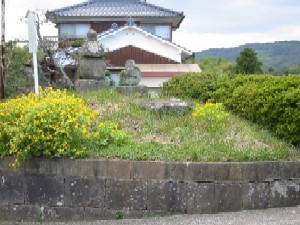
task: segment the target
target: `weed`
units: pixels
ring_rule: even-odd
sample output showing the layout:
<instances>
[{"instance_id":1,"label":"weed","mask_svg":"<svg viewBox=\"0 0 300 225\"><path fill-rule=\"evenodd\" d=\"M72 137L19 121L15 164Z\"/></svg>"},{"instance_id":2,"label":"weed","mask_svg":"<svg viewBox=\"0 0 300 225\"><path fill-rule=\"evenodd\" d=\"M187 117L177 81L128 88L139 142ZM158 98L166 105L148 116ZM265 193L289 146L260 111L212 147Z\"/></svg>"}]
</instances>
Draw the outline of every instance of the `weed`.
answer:
<instances>
[{"instance_id":1,"label":"weed","mask_svg":"<svg viewBox=\"0 0 300 225\"><path fill-rule=\"evenodd\" d=\"M84 93L87 104L97 110L102 110L101 119L114 121L118 124L120 128L130 134L131 138L125 145L117 146L113 144L105 148L96 148L91 146L89 153L89 157L98 157L127 159L138 160L148 160L157 161L161 160L172 161L246 161L269 160L282 160L299 157L298 153L299 151L287 143L276 138L269 132L252 123L221 111L219 112L224 114L224 118L220 121L226 125L212 131L203 125L203 121L197 117L193 117L192 113L181 116L177 115L159 115L146 110L141 107L138 100L133 96L121 96L115 92L107 91L99 91L92 94ZM217 118L219 114L214 114ZM213 121L215 124L220 122Z\"/></svg>"},{"instance_id":2,"label":"weed","mask_svg":"<svg viewBox=\"0 0 300 225\"><path fill-rule=\"evenodd\" d=\"M124 215L122 211L116 211L115 214L115 219L121 220L119 219L124 219Z\"/></svg>"}]
</instances>

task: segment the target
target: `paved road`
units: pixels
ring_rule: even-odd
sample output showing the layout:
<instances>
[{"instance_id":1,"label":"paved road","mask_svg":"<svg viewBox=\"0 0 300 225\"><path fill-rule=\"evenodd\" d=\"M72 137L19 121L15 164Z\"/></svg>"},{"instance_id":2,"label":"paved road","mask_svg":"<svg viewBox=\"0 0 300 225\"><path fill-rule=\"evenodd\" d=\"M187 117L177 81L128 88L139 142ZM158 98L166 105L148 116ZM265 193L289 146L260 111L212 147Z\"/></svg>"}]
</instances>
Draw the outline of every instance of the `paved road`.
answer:
<instances>
[{"instance_id":1,"label":"paved road","mask_svg":"<svg viewBox=\"0 0 300 225\"><path fill-rule=\"evenodd\" d=\"M74 222L54 223L50 222L34 223L6 222L0 221L0 225L68 225L300 225L300 206L296 207L271 209L265 210L260 210L246 211L231 213L223 213L208 215L209 214L199 215L185 215L165 217L147 219L139 220L116 220L112 221Z\"/></svg>"}]
</instances>

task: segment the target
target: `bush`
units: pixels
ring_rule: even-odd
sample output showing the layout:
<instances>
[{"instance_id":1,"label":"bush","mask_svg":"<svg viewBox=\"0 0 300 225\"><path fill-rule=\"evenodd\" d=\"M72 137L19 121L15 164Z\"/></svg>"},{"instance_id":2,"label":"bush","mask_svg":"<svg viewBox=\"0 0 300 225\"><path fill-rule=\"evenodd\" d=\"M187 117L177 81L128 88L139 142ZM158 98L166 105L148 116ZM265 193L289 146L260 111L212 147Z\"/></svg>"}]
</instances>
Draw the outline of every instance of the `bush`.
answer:
<instances>
[{"instance_id":1,"label":"bush","mask_svg":"<svg viewBox=\"0 0 300 225\"><path fill-rule=\"evenodd\" d=\"M228 75L224 75L205 73L193 73L189 74L181 75L173 77L168 81L163 83L162 93L168 96L172 96L181 98L196 99L204 103L211 98L211 93L214 92L223 81L228 79Z\"/></svg>"},{"instance_id":2,"label":"bush","mask_svg":"<svg viewBox=\"0 0 300 225\"><path fill-rule=\"evenodd\" d=\"M204 126L209 130L214 131L226 127L226 121L228 118L229 114L224 111L222 103L206 103L202 105L201 104L197 104L194 111L193 110L192 116L196 118L196 120L201 122L203 126Z\"/></svg>"},{"instance_id":3,"label":"bush","mask_svg":"<svg viewBox=\"0 0 300 225\"><path fill-rule=\"evenodd\" d=\"M252 121L260 124L272 131L278 136L287 140L296 145L300 145L300 76L293 76L279 77L267 75L257 75L245 76L241 75L233 79L222 84L217 91L212 94L212 97L216 100L224 102L226 107L236 114Z\"/></svg>"},{"instance_id":4,"label":"bush","mask_svg":"<svg viewBox=\"0 0 300 225\"><path fill-rule=\"evenodd\" d=\"M16 156L16 162L33 156L37 157L41 156L46 157L70 157L74 158L87 156L88 152L87 147L92 144L97 147L105 146L111 143L121 144L126 140L127 136L124 132L117 129L117 125L112 122L106 122L102 123L97 120L97 113L93 111L85 105L82 99L67 93L67 91L55 90L48 88L44 90L41 90L39 96L33 93L5 102L0 105L0 156Z\"/></svg>"},{"instance_id":5,"label":"bush","mask_svg":"<svg viewBox=\"0 0 300 225\"><path fill-rule=\"evenodd\" d=\"M163 84L163 94L183 98L196 99L205 102L210 99L210 102L223 102L225 107L232 111L233 113L259 124L275 133L278 137L286 139L295 145L300 145L300 76L298 75L281 77L268 75L236 75L236 76L200 73L202 74L188 74L174 77Z\"/></svg>"},{"instance_id":6,"label":"bush","mask_svg":"<svg viewBox=\"0 0 300 225\"><path fill-rule=\"evenodd\" d=\"M72 47L81 47L85 41L84 39L74 39L76 40L72 40L70 44L71 44Z\"/></svg>"}]
</instances>

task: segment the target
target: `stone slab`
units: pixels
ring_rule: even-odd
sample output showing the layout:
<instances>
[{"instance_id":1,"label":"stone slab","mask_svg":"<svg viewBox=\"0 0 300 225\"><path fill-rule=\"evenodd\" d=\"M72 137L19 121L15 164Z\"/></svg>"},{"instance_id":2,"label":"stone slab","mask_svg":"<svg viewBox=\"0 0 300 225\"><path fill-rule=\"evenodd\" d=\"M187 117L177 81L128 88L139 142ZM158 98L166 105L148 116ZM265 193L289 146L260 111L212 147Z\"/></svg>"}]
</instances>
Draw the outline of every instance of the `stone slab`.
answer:
<instances>
[{"instance_id":1,"label":"stone slab","mask_svg":"<svg viewBox=\"0 0 300 225\"><path fill-rule=\"evenodd\" d=\"M141 102L142 107L148 110L153 111L164 114L168 114L183 115L190 112L192 104L192 102L188 101L183 101L179 99L170 99L168 100L145 100Z\"/></svg>"},{"instance_id":2,"label":"stone slab","mask_svg":"<svg viewBox=\"0 0 300 225\"><path fill-rule=\"evenodd\" d=\"M55 174L56 171L52 171L51 165L53 161L52 159L46 158L35 158L28 160L24 161L24 169L25 175L41 175L39 174L47 175L51 175Z\"/></svg>"},{"instance_id":3,"label":"stone slab","mask_svg":"<svg viewBox=\"0 0 300 225\"><path fill-rule=\"evenodd\" d=\"M273 181L279 179L280 179L280 173L281 167L280 162L252 162L248 163L242 163L242 172L243 180L246 181L252 181L256 182L265 181Z\"/></svg>"},{"instance_id":4,"label":"stone slab","mask_svg":"<svg viewBox=\"0 0 300 225\"><path fill-rule=\"evenodd\" d=\"M233 211L237 211L242 210L243 206L243 195L242 184L238 183L227 183L223 182L225 183L216 183L215 186L215 200L218 211L219 212Z\"/></svg>"},{"instance_id":5,"label":"stone slab","mask_svg":"<svg viewBox=\"0 0 300 225\"><path fill-rule=\"evenodd\" d=\"M24 204L24 179L23 177L11 176L0 176L0 204Z\"/></svg>"},{"instance_id":6,"label":"stone slab","mask_svg":"<svg viewBox=\"0 0 300 225\"><path fill-rule=\"evenodd\" d=\"M104 55L103 50L96 41L91 42L87 41L89 42L85 42L79 50L79 54L83 56L81 57L80 57L76 73L76 77L80 79L86 79L103 80L105 75L106 69L106 61ZM88 47L93 45L93 48ZM92 50L93 52L89 51Z\"/></svg>"},{"instance_id":7,"label":"stone slab","mask_svg":"<svg viewBox=\"0 0 300 225\"><path fill-rule=\"evenodd\" d=\"M78 91L95 91L104 89L105 90L110 88L110 86L108 82L104 80L99 81L97 80L91 80L93 79L88 80L80 79L81 80L77 80L74 85L77 92Z\"/></svg>"},{"instance_id":8,"label":"stone slab","mask_svg":"<svg viewBox=\"0 0 300 225\"><path fill-rule=\"evenodd\" d=\"M188 162L186 163L170 163L168 166L167 177L181 180L190 181L202 182L225 181L238 181L242 180L242 167L240 163L206 163Z\"/></svg>"},{"instance_id":9,"label":"stone slab","mask_svg":"<svg viewBox=\"0 0 300 225\"><path fill-rule=\"evenodd\" d=\"M187 185L187 212L188 214L201 213L215 213L217 210L215 199L215 187L214 183L202 183L188 182Z\"/></svg>"},{"instance_id":10,"label":"stone slab","mask_svg":"<svg viewBox=\"0 0 300 225\"><path fill-rule=\"evenodd\" d=\"M133 168L133 163L132 161L120 160L109 160L107 163L107 176L108 178L117 179L130 179L132 178Z\"/></svg>"},{"instance_id":11,"label":"stone slab","mask_svg":"<svg viewBox=\"0 0 300 225\"><path fill-rule=\"evenodd\" d=\"M116 91L121 94L126 95L133 95L137 94L142 96L146 96L148 92L148 87L146 86L119 86L115 88Z\"/></svg>"},{"instance_id":12,"label":"stone slab","mask_svg":"<svg viewBox=\"0 0 300 225\"><path fill-rule=\"evenodd\" d=\"M42 221L51 221L56 222L63 221L83 221L84 219L84 208L82 207L73 207L75 208L67 207L45 207L42 216L43 216Z\"/></svg>"},{"instance_id":13,"label":"stone slab","mask_svg":"<svg viewBox=\"0 0 300 225\"><path fill-rule=\"evenodd\" d=\"M1 221L15 221L13 222L20 221L37 221L35 222L41 221L41 207L37 206L25 205L1 205L0 203L0 224L2 224Z\"/></svg>"},{"instance_id":14,"label":"stone slab","mask_svg":"<svg viewBox=\"0 0 300 225\"><path fill-rule=\"evenodd\" d=\"M85 208L85 217L84 219L88 221L103 220L109 220L128 219L135 219L144 218L148 215L152 215L154 214L150 214L148 211L140 210L112 210L97 208Z\"/></svg>"},{"instance_id":15,"label":"stone slab","mask_svg":"<svg viewBox=\"0 0 300 225\"><path fill-rule=\"evenodd\" d=\"M11 176L15 175L16 176L20 176L24 175L24 167L23 163L17 166L11 166L15 161L16 160L12 157L5 157L1 159L0 160L0 176L3 175L8 176L12 175Z\"/></svg>"},{"instance_id":16,"label":"stone slab","mask_svg":"<svg viewBox=\"0 0 300 225\"><path fill-rule=\"evenodd\" d=\"M63 163L64 169L64 176L67 177L74 177L87 178L91 178L95 177L95 165L94 160L90 159L78 159L74 160L70 159L65 159Z\"/></svg>"},{"instance_id":17,"label":"stone slab","mask_svg":"<svg viewBox=\"0 0 300 225\"><path fill-rule=\"evenodd\" d=\"M215 171L213 167L206 163L186 163L185 180L188 181L201 181L199 182L206 181L214 181L215 177Z\"/></svg>"},{"instance_id":18,"label":"stone slab","mask_svg":"<svg viewBox=\"0 0 300 225\"><path fill-rule=\"evenodd\" d=\"M281 165L281 179L300 179L300 163L298 162L282 162Z\"/></svg>"},{"instance_id":19,"label":"stone slab","mask_svg":"<svg viewBox=\"0 0 300 225\"><path fill-rule=\"evenodd\" d=\"M107 162L109 162L105 159L98 159L93 162L94 164L94 170L95 168L94 176L97 178L106 178L107 176Z\"/></svg>"},{"instance_id":20,"label":"stone slab","mask_svg":"<svg viewBox=\"0 0 300 225\"><path fill-rule=\"evenodd\" d=\"M147 185L146 181L140 180L107 180L106 185L106 208L111 210L145 210L146 208Z\"/></svg>"},{"instance_id":21,"label":"stone slab","mask_svg":"<svg viewBox=\"0 0 300 225\"><path fill-rule=\"evenodd\" d=\"M186 186L184 182L173 182L165 180L161 181L157 180L149 180L147 186L147 210L152 211L160 211L158 210L169 212L186 212Z\"/></svg>"},{"instance_id":22,"label":"stone slab","mask_svg":"<svg viewBox=\"0 0 300 225\"><path fill-rule=\"evenodd\" d=\"M263 209L268 208L270 195L270 187L268 183L246 183L244 184L243 185L243 208L246 209Z\"/></svg>"},{"instance_id":23,"label":"stone slab","mask_svg":"<svg viewBox=\"0 0 300 225\"><path fill-rule=\"evenodd\" d=\"M115 216L116 211L114 210L108 210L101 208L97 208L85 207L85 212L84 219L88 221L103 220L109 220L116 219Z\"/></svg>"},{"instance_id":24,"label":"stone slab","mask_svg":"<svg viewBox=\"0 0 300 225\"><path fill-rule=\"evenodd\" d=\"M289 181L291 182L274 182L270 184L270 197L269 206L270 208L277 207L284 207L295 206L300 204L300 185L299 181L295 182L293 181Z\"/></svg>"},{"instance_id":25,"label":"stone slab","mask_svg":"<svg viewBox=\"0 0 300 225\"><path fill-rule=\"evenodd\" d=\"M242 179L242 167L241 163L232 162L230 163L217 162L213 163L206 163L207 165L207 169L208 177L213 179L215 182L220 181L241 181Z\"/></svg>"},{"instance_id":26,"label":"stone slab","mask_svg":"<svg viewBox=\"0 0 300 225\"><path fill-rule=\"evenodd\" d=\"M77 207L95 207L100 208L104 207L105 182L105 180L101 179L84 179L68 178L65 182L65 204L66 206Z\"/></svg>"},{"instance_id":27,"label":"stone slab","mask_svg":"<svg viewBox=\"0 0 300 225\"><path fill-rule=\"evenodd\" d=\"M34 205L51 206L63 206L64 204L64 179L56 177L38 176L30 176L25 179L25 203L28 204Z\"/></svg>"},{"instance_id":28,"label":"stone slab","mask_svg":"<svg viewBox=\"0 0 300 225\"><path fill-rule=\"evenodd\" d=\"M138 161L134 161L133 164L133 179L143 179L147 180L152 179L165 179L166 177L166 171L167 167L165 162L156 162Z\"/></svg>"},{"instance_id":29,"label":"stone slab","mask_svg":"<svg viewBox=\"0 0 300 225\"><path fill-rule=\"evenodd\" d=\"M166 162L166 170L165 179L169 180L178 181L185 181L189 178L194 176L196 175L191 174L192 170L189 171L190 173L188 177L187 172L187 163L177 162Z\"/></svg>"},{"instance_id":30,"label":"stone slab","mask_svg":"<svg viewBox=\"0 0 300 225\"><path fill-rule=\"evenodd\" d=\"M215 181L219 181L217 180L223 181L221 180L230 181L241 181L242 179L242 164L237 162L233 162L231 163L218 163L214 166L216 166L216 172Z\"/></svg>"}]
</instances>

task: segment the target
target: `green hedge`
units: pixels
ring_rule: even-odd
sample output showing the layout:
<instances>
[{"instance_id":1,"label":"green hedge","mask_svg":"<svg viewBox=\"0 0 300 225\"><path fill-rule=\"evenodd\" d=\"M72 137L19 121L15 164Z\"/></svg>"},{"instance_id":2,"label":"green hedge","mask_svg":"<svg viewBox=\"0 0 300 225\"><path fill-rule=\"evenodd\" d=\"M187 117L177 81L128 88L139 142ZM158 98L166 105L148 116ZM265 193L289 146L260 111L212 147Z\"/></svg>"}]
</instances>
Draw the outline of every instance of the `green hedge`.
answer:
<instances>
[{"instance_id":1,"label":"green hedge","mask_svg":"<svg viewBox=\"0 0 300 225\"><path fill-rule=\"evenodd\" d=\"M293 144L300 145L300 76L288 76L282 77L267 75L240 75L235 78L222 84L211 96L216 100L224 102L226 107L236 114L262 125L276 134L276 135L289 141Z\"/></svg>"},{"instance_id":2,"label":"green hedge","mask_svg":"<svg viewBox=\"0 0 300 225\"><path fill-rule=\"evenodd\" d=\"M198 74L187 74L189 75L179 76L173 78L163 86L163 93L171 94L177 97L186 98L193 98L202 101L210 100L224 103L225 107L234 113L261 125L275 133L279 137L287 140L296 145L300 145L300 76L286 76L282 77L267 75L240 75L233 77L221 77L216 75Z\"/></svg>"},{"instance_id":3,"label":"green hedge","mask_svg":"<svg viewBox=\"0 0 300 225\"><path fill-rule=\"evenodd\" d=\"M228 77L228 75L222 75L206 73L193 73L191 74L187 74L173 77L168 81L163 83L162 93L165 95L170 96L189 99L197 99L200 101L205 102L211 98L211 93L218 89L218 86L225 81Z\"/></svg>"}]
</instances>

